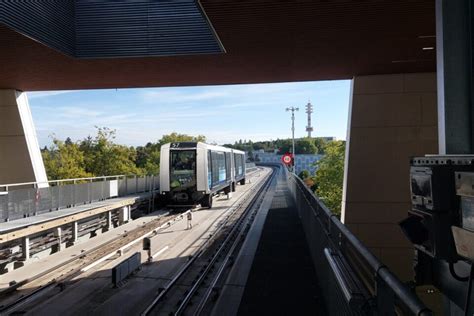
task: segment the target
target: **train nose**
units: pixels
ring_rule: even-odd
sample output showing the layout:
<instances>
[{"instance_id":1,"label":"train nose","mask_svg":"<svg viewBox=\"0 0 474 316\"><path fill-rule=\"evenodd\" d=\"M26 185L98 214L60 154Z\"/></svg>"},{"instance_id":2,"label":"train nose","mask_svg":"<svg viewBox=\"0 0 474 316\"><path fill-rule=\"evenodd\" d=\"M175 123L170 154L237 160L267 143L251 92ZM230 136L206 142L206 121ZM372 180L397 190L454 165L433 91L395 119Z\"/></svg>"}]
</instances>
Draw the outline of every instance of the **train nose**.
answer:
<instances>
[{"instance_id":1,"label":"train nose","mask_svg":"<svg viewBox=\"0 0 474 316\"><path fill-rule=\"evenodd\" d=\"M175 196L176 201L187 201L189 198L187 193L183 192L179 193L178 192Z\"/></svg>"}]
</instances>

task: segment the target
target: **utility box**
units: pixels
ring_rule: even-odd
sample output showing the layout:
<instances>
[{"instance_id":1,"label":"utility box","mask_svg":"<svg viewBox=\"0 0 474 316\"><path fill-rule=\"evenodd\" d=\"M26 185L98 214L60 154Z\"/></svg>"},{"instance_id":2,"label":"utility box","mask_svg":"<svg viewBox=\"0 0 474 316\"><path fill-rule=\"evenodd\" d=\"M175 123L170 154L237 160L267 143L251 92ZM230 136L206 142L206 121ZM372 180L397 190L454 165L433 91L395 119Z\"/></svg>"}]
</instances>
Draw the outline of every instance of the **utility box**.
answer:
<instances>
[{"instance_id":1,"label":"utility box","mask_svg":"<svg viewBox=\"0 0 474 316\"><path fill-rule=\"evenodd\" d=\"M428 155L423 157L416 157L411 160L410 175L411 207L408 218L400 222L400 226L409 240L414 244L415 248L432 258L444 260L450 263L454 263L460 259L455 244L452 230L452 226L474 230L474 155Z\"/></svg>"},{"instance_id":2,"label":"utility box","mask_svg":"<svg viewBox=\"0 0 474 316\"><path fill-rule=\"evenodd\" d=\"M474 172L455 172L456 184L456 194L460 197L461 201L460 209L461 213L461 228L469 230L474 232Z\"/></svg>"}]
</instances>

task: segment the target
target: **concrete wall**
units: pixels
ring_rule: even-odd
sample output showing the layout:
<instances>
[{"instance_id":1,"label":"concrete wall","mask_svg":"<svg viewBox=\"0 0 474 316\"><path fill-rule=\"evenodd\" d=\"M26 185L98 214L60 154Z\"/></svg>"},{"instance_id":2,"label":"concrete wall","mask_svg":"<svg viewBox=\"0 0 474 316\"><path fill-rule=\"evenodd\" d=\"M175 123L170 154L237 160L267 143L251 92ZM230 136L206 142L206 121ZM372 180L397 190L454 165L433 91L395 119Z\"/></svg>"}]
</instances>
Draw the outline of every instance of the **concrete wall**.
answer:
<instances>
[{"instance_id":1,"label":"concrete wall","mask_svg":"<svg viewBox=\"0 0 474 316\"><path fill-rule=\"evenodd\" d=\"M0 184L47 181L46 173L40 151L27 98L26 93L13 90L0 90Z\"/></svg>"},{"instance_id":2,"label":"concrete wall","mask_svg":"<svg viewBox=\"0 0 474 316\"><path fill-rule=\"evenodd\" d=\"M414 74L379 75L375 76L361 76L353 79L352 94L346 153L346 169L344 183L342 221L387 265L404 280L412 279L413 251L411 245L402 234L397 223L405 217L410 206L409 185L409 160L411 156L437 153L438 148L437 129L436 73L419 73Z\"/></svg>"},{"instance_id":3,"label":"concrete wall","mask_svg":"<svg viewBox=\"0 0 474 316\"><path fill-rule=\"evenodd\" d=\"M313 174L315 173L316 169L315 163L321 159L324 155L314 154L297 154L296 157L296 174L299 174L301 171L306 170ZM266 163L281 163L282 154L268 153L263 152L255 151L254 156L259 159L259 162Z\"/></svg>"}]
</instances>

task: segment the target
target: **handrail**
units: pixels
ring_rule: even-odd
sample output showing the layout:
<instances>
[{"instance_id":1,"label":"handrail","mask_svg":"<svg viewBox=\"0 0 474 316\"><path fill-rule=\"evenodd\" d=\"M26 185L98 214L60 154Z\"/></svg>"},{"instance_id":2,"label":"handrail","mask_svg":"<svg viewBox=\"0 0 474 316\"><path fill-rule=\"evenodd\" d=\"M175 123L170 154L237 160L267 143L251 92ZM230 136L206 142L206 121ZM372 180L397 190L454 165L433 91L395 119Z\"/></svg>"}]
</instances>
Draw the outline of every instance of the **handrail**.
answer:
<instances>
[{"instance_id":1,"label":"handrail","mask_svg":"<svg viewBox=\"0 0 474 316\"><path fill-rule=\"evenodd\" d=\"M324 204L304 183L303 181L293 174L291 174L291 178L297 185L298 189L302 192L302 187L313 198L318 205L319 208L323 210L324 215L328 217L329 224L334 225L341 237L352 246L357 253L369 266L375 273L375 276L384 282L388 288L390 288L394 295L415 315L431 315L432 313L410 289L404 284L360 241ZM344 255L342 247L340 245L336 245L339 251Z\"/></svg>"},{"instance_id":2,"label":"handrail","mask_svg":"<svg viewBox=\"0 0 474 316\"><path fill-rule=\"evenodd\" d=\"M109 176L69 179L48 181L51 185L40 186L37 182L7 185L0 186L0 221L7 221L36 215L84 204L87 204L112 198L145 192L151 192L150 196L154 196L154 192L159 188L159 176L115 175L117 176ZM154 199L150 197L149 204L153 204Z\"/></svg>"},{"instance_id":3,"label":"handrail","mask_svg":"<svg viewBox=\"0 0 474 316\"><path fill-rule=\"evenodd\" d=\"M22 186L33 185L33 187L38 186L38 184L60 183L61 182L69 182L88 181L99 180L99 179L104 181L111 178L117 179L121 178L132 177L140 177L137 175L129 174L131 175L123 175L101 176L94 177L78 178L64 179L54 180L43 181L31 182L17 183L7 184L0 184L0 188L5 188L17 186Z\"/></svg>"}]
</instances>

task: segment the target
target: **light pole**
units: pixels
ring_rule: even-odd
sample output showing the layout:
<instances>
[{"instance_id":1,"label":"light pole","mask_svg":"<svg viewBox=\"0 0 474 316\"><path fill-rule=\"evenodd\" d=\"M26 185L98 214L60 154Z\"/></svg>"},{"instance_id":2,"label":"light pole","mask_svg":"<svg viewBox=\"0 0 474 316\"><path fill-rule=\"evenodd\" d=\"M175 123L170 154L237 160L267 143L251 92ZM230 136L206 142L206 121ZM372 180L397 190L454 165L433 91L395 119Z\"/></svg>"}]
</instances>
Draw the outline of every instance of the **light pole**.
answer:
<instances>
[{"instance_id":1,"label":"light pole","mask_svg":"<svg viewBox=\"0 0 474 316\"><path fill-rule=\"evenodd\" d=\"M295 146L294 130L295 131L294 125L294 121L295 119L294 112L299 110L299 108L297 107L287 107L286 109L287 113L289 111L291 111L292 115L291 114L292 124L292 145L293 163L293 173L296 173L296 163Z\"/></svg>"}]
</instances>

